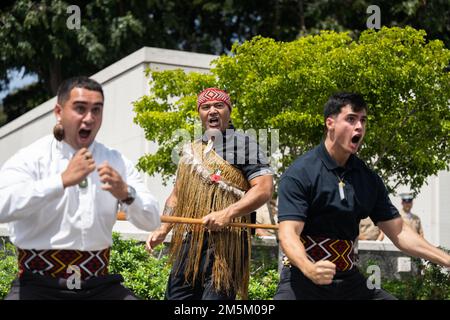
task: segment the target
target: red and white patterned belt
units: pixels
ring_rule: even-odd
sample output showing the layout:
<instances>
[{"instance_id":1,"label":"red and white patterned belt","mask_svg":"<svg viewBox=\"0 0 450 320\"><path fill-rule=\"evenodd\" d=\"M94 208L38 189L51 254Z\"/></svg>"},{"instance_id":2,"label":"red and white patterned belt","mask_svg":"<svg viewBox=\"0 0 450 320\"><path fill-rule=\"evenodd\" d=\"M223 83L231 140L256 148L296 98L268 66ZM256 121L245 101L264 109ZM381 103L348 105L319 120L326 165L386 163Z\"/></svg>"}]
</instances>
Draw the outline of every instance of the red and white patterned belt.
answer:
<instances>
[{"instance_id":1,"label":"red and white patterned belt","mask_svg":"<svg viewBox=\"0 0 450 320\"><path fill-rule=\"evenodd\" d=\"M354 242L350 240L341 240L315 236L301 235L300 238L305 248L308 259L313 262L324 260L328 260L335 264L337 271L346 271L351 270L354 266ZM289 266L290 264L288 258L283 258L283 265Z\"/></svg>"},{"instance_id":2,"label":"red and white patterned belt","mask_svg":"<svg viewBox=\"0 0 450 320\"><path fill-rule=\"evenodd\" d=\"M108 274L108 268L110 252L110 248L102 250L94 251L66 250L45 250L23 249L18 248L19 277L25 270L30 272L53 277L66 279L75 273L80 273L82 281L94 277Z\"/></svg>"}]
</instances>

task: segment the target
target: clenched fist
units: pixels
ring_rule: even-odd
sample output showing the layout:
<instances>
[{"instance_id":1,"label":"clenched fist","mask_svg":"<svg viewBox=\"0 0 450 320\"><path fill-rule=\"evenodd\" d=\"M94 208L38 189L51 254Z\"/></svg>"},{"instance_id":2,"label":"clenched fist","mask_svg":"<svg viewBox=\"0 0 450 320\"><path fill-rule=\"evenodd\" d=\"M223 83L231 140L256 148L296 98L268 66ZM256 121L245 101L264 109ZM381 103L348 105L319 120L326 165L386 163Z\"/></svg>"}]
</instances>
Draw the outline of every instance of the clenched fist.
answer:
<instances>
[{"instance_id":1,"label":"clenched fist","mask_svg":"<svg viewBox=\"0 0 450 320\"><path fill-rule=\"evenodd\" d=\"M66 169L62 174L62 179L64 188L66 188L78 184L86 178L88 174L89 174L95 170L95 162L87 148L82 148L78 150L70 161Z\"/></svg>"},{"instance_id":2,"label":"clenched fist","mask_svg":"<svg viewBox=\"0 0 450 320\"><path fill-rule=\"evenodd\" d=\"M304 272L305 276L309 278L313 282L318 285L327 285L332 283L333 278L336 273L336 265L328 260L321 260L323 261L318 261L312 264L313 265Z\"/></svg>"},{"instance_id":3,"label":"clenched fist","mask_svg":"<svg viewBox=\"0 0 450 320\"><path fill-rule=\"evenodd\" d=\"M209 213L209 214L203 217L202 221L205 228L210 230L213 231L219 231L227 226L228 226L231 221L229 210L231 209L227 208L222 210L221 210Z\"/></svg>"}]
</instances>

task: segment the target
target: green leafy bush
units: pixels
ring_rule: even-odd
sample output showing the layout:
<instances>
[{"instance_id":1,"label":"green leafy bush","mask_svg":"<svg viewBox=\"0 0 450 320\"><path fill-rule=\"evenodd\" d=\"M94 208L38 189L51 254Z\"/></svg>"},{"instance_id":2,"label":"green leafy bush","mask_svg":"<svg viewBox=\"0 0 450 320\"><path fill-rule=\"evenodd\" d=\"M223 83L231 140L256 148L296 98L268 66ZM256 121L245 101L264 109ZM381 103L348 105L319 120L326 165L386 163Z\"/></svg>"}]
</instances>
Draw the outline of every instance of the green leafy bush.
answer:
<instances>
[{"instance_id":1,"label":"green leafy bush","mask_svg":"<svg viewBox=\"0 0 450 320\"><path fill-rule=\"evenodd\" d=\"M421 272L416 276L407 275L400 278L402 279L384 280L383 283L383 288L388 291L399 299L404 300L450 300L450 273L443 270L442 267L428 261L424 266L419 258L413 260Z\"/></svg>"},{"instance_id":2,"label":"green leafy bush","mask_svg":"<svg viewBox=\"0 0 450 320\"><path fill-rule=\"evenodd\" d=\"M418 270L416 274L412 273L400 274L399 278L393 279L382 279L382 288L387 291L398 299L403 300L450 300L450 273L444 270L444 268L436 264L429 262L423 263L421 259L417 258L412 258L412 263L416 267L412 270ZM367 270L367 266L372 265L380 265L376 260L370 259L359 269L363 270ZM444 248L439 248L445 251L448 252L450 251ZM370 274L365 273L366 276L370 276Z\"/></svg>"},{"instance_id":3,"label":"green leafy bush","mask_svg":"<svg viewBox=\"0 0 450 320\"><path fill-rule=\"evenodd\" d=\"M8 293L10 289L12 281L16 276L18 272L16 253L15 247L11 244L2 239L0 246L0 299L4 299Z\"/></svg>"},{"instance_id":4,"label":"green leafy bush","mask_svg":"<svg viewBox=\"0 0 450 320\"><path fill-rule=\"evenodd\" d=\"M277 269L267 269L262 272L256 273L258 274L251 275L249 285L249 300L272 300L275 295L277 287L279 280L279 275Z\"/></svg>"},{"instance_id":5,"label":"green leafy bush","mask_svg":"<svg viewBox=\"0 0 450 320\"><path fill-rule=\"evenodd\" d=\"M255 236L252 241L253 245L251 252L250 276L248 293L248 300L272 300L275 294L279 280L278 267L278 250L270 246L265 246L259 237Z\"/></svg>"},{"instance_id":6,"label":"green leafy bush","mask_svg":"<svg viewBox=\"0 0 450 320\"><path fill-rule=\"evenodd\" d=\"M124 285L131 289L137 295L143 299L163 299L168 277L170 270L167 260L167 255L160 255L163 246L157 247L153 254L161 256L158 258L148 254L145 249L143 243L135 240L123 240L118 233L113 233L113 244L111 252L110 273L120 273L124 278Z\"/></svg>"}]
</instances>

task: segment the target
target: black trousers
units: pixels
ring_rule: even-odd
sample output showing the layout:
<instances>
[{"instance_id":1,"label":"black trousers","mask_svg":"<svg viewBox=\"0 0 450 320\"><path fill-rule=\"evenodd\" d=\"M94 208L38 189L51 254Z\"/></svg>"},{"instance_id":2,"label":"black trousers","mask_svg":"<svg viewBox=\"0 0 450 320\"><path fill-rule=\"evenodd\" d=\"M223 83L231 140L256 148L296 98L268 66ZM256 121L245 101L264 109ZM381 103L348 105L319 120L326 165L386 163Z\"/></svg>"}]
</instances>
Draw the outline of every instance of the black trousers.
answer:
<instances>
[{"instance_id":1,"label":"black trousers","mask_svg":"<svg viewBox=\"0 0 450 320\"><path fill-rule=\"evenodd\" d=\"M205 236L201 253L201 259L199 268L200 274L196 276L195 284L185 278L184 273L186 266L187 258L191 240L190 234L188 234L183 242L180 256L175 261L169 276L168 282L165 294L165 299L170 300L235 300L236 293L232 292L230 293L217 291L213 284L212 273L212 269L214 261L214 248L207 250L207 234Z\"/></svg>"},{"instance_id":2,"label":"black trousers","mask_svg":"<svg viewBox=\"0 0 450 320\"><path fill-rule=\"evenodd\" d=\"M280 280L274 300L396 300L396 298L382 289L369 289L367 285L367 279L355 268L349 271L336 273L335 279L331 285L316 285L309 279L297 268L293 266L290 267L284 266L280 275Z\"/></svg>"},{"instance_id":3,"label":"black trousers","mask_svg":"<svg viewBox=\"0 0 450 320\"><path fill-rule=\"evenodd\" d=\"M25 271L20 278L17 278L13 281L12 286L5 300L139 300L130 290L122 285L123 277L117 274L100 276L80 282L79 289L69 289L66 279L54 278Z\"/></svg>"}]
</instances>

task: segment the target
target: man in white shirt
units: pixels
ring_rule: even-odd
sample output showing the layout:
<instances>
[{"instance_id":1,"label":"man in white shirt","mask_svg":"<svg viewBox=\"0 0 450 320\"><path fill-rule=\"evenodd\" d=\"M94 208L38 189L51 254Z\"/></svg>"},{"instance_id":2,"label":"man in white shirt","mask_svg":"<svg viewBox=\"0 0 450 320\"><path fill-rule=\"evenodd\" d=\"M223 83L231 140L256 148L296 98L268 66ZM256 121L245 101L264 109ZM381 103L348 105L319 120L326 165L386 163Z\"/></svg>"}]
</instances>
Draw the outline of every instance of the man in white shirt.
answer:
<instances>
[{"instance_id":1,"label":"man in white shirt","mask_svg":"<svg viewBox=\"0 0 450 320\"><path fill-rule=\"evenodd\" d=\"M19 274L6 299L136 299L133 293L121 284L123 277L108 274L109 251L112 244L112 231L119 205L127 214L128 220L140 229L151 231L159 227L160 223L158 203L146 188L133 164L118 152L94 140L101 125L104 99L102 87L95 81L86 77L76 77L64 81L59 88L54 112L57 120L53 136L44 137L18 152L4 164L0 171L0 223L9 223L10 239L18 250Z\"/></svg>"}]
</instances>

